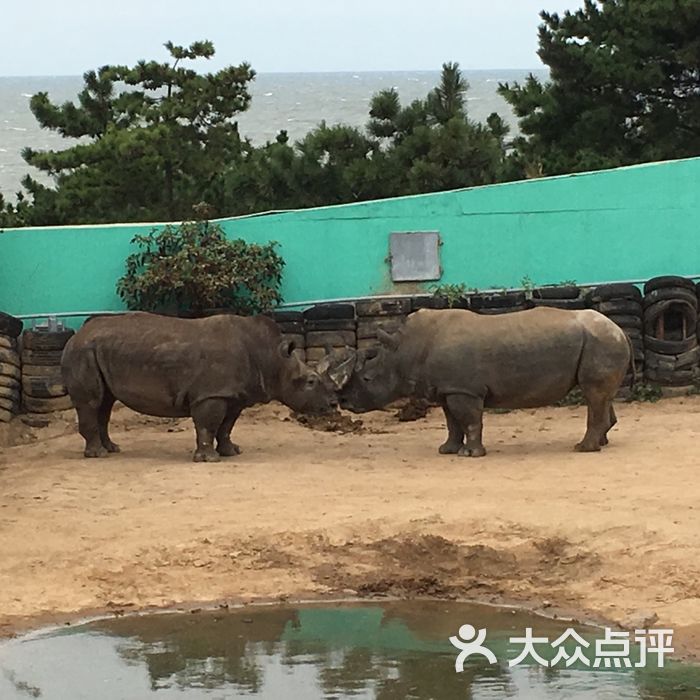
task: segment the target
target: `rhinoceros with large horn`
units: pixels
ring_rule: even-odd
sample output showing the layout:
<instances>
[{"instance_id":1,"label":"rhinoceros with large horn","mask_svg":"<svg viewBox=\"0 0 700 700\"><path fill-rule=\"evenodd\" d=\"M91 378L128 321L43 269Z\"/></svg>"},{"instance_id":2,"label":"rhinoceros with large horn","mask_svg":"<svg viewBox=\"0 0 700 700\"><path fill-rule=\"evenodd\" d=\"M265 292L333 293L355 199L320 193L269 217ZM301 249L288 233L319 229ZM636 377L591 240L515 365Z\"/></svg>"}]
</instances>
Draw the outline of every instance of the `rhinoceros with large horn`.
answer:
<instances>
[{"instance_id":1,"label":"rhinoceros with large horn","mask_svg":"<svg viewBox=\"0 0 700 700\"><path fill-rule=\"evenodd\" d=\"M448 438L439 448L439 453L478 457L486 454L482 439L482 415L485 408L519 409L549 405L565 397L572 388L579 385L588 406L587 431L575 448L580 451L597 451L608 442L607 433L617 421L612 403L631 362L631 347L626 335L615 323L593 310L575 311L542 307L500 315L482 315L466 310L420 310L410 315L401 330L394 334L378 331L379 346L358 352L346 349L331 356L319 368L338 391L341 406L357 413L380 408L401 397L424 398L441 404L446 419Z\"/></svg>"},{"instance_id":2,"label":"rhinoceros with large horn","mask_svg":"<svg viewBox=\"0 0 700 700\"><path fill-rule=\"evenodd\" d=\"M61 357L64 381L78 414L79 430L86 443L85 457L100 457L119 450L109 437L108 426L113 405L116 399L137 412L162 417L193 417L197 440L194 461L218 461L219 457L237 455L240 450L229 438L235 422L244 408L275 399L300 412L325 412L338 404L335 395L317 373L301 362L293 352L293 343L283 339L275 322L266 316L248 317L222 315L199 319L184 319L137 312L127 314L91 318L68 342Z\"/></svg>"}]
</instances>

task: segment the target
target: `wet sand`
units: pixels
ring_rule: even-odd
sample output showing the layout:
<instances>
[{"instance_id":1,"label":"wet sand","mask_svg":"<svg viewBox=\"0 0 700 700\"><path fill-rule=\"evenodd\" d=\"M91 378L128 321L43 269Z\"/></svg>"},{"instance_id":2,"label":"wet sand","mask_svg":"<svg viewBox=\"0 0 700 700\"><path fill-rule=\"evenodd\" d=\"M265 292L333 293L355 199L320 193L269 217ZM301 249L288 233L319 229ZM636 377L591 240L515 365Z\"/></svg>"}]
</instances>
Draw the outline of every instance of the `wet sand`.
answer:
<instances>
[{"instance_id":1,"label":"wet sand","mask_svg":"<svg viewBox=\"0 0 700 700\"><path fill-rule=\"evenodd\" d=\"M391 411L365 414L361 432L343 434L313 430L290 419L288 409L275 404L248 411L233 432L244 453L216 464L192 464L193 433L190 422L146 419L122 408L116 413L112 433L124 452L102 460L84 460L71 413L44 430L13 429L12 439L33 439L32 443L0 449L0 634L88 613L195 604L199 602L232 603L326 597L429 596L520 604L542 612L634 626L673 626L679 647L700 652L700 506L696 493L700 429L700 397L668 399L656 404L620 404L610 446L600 453L580 454L571 450L584 431L585 408L551 408L486 415L485 442L489 455L481 460L436 454L445 434L441 410L432 410L426 419L401 424Z\"/></svg>"}]
</instances>

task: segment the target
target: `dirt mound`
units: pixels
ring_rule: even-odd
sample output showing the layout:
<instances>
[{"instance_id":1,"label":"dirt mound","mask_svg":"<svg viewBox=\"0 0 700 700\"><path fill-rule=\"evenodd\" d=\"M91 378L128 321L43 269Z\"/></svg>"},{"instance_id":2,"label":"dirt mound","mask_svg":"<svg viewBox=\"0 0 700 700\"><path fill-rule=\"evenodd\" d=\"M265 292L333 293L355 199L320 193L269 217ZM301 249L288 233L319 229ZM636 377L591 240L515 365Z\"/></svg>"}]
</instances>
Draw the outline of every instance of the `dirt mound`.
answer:
<instances>
[{"instance_id":1,"label":"dirt mound","mask_svg":"<svg viewBox=\"0 0 700 700\"><path fill-rule=\"evenodd\" d=\"M400 407L395 415L400 422L404 422L415 421L426 417L431 406L431 405L426 399L421 399L411 398Z\"/></svg>"},{"instance_id":2,"label":"dirt mound","mask_svg":"<svg viewBox=\"0 0 700 700\"><path fill-rule=\"evenodd\" d=\"M344 434L351 433L359 434L364 432L363 421L359 419L353 419L349 416L341 413L339 411L324 415L297 414L293 412L291 415L298 423L310 429L325 432L332 432Z\"/></svg>"}]
</instances>

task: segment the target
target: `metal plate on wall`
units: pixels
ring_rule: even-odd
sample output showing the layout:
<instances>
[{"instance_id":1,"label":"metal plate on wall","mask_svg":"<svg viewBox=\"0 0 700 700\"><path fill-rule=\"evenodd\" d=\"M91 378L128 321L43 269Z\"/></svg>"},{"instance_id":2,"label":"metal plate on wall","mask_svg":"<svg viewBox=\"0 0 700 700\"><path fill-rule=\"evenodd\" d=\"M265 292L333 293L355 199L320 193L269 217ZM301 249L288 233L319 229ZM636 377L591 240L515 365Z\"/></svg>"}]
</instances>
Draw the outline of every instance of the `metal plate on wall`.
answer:
<instances>
[{"instance_id":1,"label":"metal plate on wall","mask_svg":"<svg viewBox=\"0 0 700 700\"><path fill-rule=\"evenodd\" d=\"M392 280L396 282L438 280L441 275L439 252L440 239L437 230L427 232L394 232L390 234L390 256Z\"/></svg>"}]
</instances>

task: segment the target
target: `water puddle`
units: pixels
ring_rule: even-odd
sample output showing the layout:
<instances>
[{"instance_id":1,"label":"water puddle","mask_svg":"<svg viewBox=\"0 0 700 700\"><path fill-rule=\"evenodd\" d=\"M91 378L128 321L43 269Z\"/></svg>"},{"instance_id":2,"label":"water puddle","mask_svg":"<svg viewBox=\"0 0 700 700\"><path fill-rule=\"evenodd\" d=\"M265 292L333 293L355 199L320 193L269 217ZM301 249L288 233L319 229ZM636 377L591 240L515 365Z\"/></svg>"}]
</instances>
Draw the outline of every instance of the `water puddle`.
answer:
<instances>
[{"instance_id":1,"label":"water puddle","mask_svg":"<svg viewBox=\"0 0 700 700\"><path fill-rule=\"evenodd\" d=\"M219 700L237 698L273 700L484 700L507 698L542 700L636 699L665 700L700 698L700 668L668 661L660 670L653 659L646 668L594 669L581 666L546 668L528 658L524 664L509 667L508 661L517 657L523 648L510 639L523 636L527 627L533 628L533 635L554 640L571 626L590 643L603 632L574 623L551 621L522 612L457 603L433 601L340 604L320 604L296 607L261 607L190 614L164 614L116 618L46 631L0 644L0 699L9 700L40 698L47 700ZM462 674L454 670L458 652L449 641L465 623L487 631L485 644L497 657L496 665L479 656L467 659Z\"/></svg>"}]
</instances>

